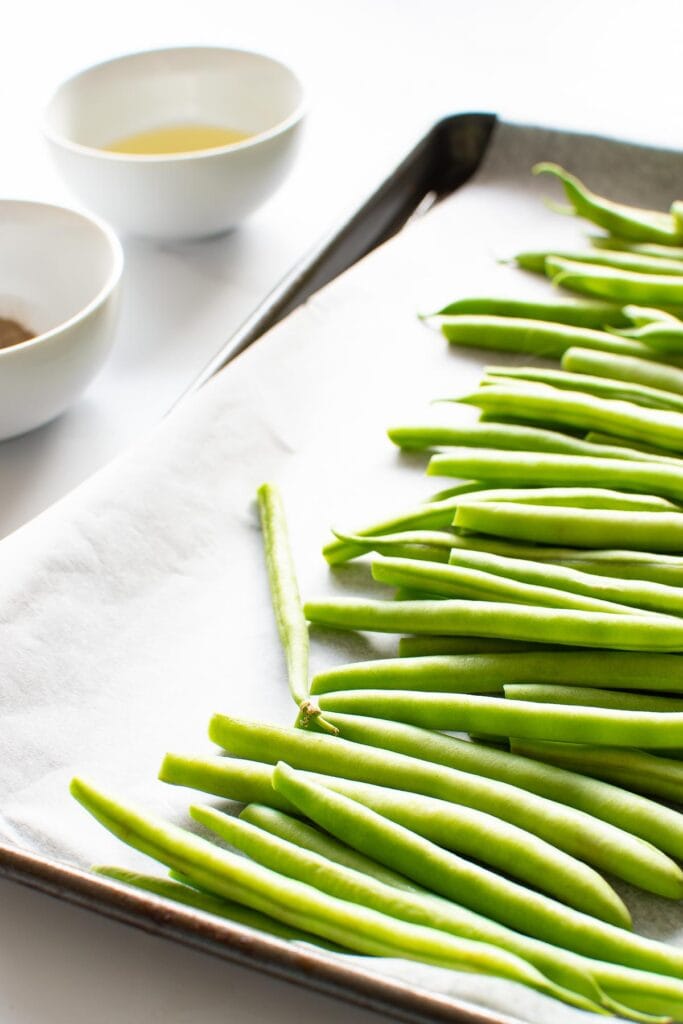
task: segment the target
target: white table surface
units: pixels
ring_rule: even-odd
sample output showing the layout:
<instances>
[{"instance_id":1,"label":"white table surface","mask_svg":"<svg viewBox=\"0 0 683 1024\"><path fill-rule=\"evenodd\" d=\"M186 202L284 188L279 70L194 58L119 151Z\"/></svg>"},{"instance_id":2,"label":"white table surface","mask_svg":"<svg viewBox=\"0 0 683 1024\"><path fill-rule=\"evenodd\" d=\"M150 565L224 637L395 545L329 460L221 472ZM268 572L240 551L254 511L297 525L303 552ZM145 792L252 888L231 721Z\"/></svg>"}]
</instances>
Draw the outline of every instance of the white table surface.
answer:
<instances>
[{"instance_id":1,"label":"white table surface","mask_svg":"<svg viewBox=\"0 0 683 1024\"><path fill-rule=\"evenodd\" d=\"M514 120L573 128L683 148L683 92L680 85L680 4L673 0L575 0L570 5L533 0L251 0L248 4L227 0L120 0L110 5L74 0L23 0L4 9L0 37L0 196L71 202L50 164L40 138L40 108L59 81L85 66L126 52L171 45L225 45L262 50L288 61L306 81L312 106L299 163L280 192L237 232L204 243L159 245L126 241L125 293L116 346L107 366L76 406L54 423L24 437L0 444L0 537L12 531L76 485L156 422L223 343L300 255L358 204L436 118L460 110L491 110ZM0 880L0 1021L4 1024L108 1024L162 1021L166 1024L277 1021L282 1024L325 1017L327 1024L364 1024L375 1016L146 935Z\"/></svg>"}]
</instances>

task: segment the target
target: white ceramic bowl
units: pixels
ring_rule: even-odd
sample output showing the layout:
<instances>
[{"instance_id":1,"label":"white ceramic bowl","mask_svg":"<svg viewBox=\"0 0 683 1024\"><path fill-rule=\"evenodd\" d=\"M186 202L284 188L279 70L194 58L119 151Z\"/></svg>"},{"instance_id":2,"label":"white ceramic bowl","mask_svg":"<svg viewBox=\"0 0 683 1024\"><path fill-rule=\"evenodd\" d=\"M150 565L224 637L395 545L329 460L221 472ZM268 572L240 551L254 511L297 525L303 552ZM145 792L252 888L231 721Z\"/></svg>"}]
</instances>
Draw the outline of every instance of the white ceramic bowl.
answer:
<instances>
[{"instance_id":1,"label":"white ceramic bowl","mask_svg":"<svg viewBox=\"0 0 683 1024\"><path fill-rule=\"evenodd\" d=\"M113 341L119 283L123 266L123 254L117 238L109 228L86 215L62 207L33 202L0 200L0 318L20 323L36 337L0 350L0 441L25 432L54 419L72 403L102 366Z\"/></svg>"},{"instance_id":2,"label":"white ceramic bowl","mask_svg":"<svg viewBox=\"0 0 683 1024\"><path fill-rule=\"evenodd\" d=\"M44 130L59 171L78 199L122 232L159 238L201 237L225 231L239 223L267 199L281 183L292 163L303 115L303 89L293 72L281 63L263 55L230 49L199 47L152 51L121 57L84 71L62 84L46 107ZM214 125L246 132L253 136L237 144L193 152L147 156L109 152L100 148L137 133L162 127L194 123Z\"/></svg>"}]
</instances>

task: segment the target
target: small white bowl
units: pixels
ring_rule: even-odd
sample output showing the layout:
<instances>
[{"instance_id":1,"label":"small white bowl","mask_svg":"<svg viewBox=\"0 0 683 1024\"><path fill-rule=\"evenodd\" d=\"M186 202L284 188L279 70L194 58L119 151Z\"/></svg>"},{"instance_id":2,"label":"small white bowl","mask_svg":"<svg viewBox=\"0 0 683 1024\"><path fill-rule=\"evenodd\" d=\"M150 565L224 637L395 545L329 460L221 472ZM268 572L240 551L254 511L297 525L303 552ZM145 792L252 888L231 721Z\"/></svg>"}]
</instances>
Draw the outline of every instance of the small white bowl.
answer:
<instances>
[{"instance_id":1,"label":"small white bowl","mask_svg":"<svg viewBox=\"0 0 683 1024\"><path fill-rule=\"evenodd\" d=\"M78 199L122 232L165 239L209 236L232 228L263 203L279 186L292 164L304 112L302 86L292 71L282 63L260 54L224 48L195 47L151 51L121 57L85 70L60 86L45 110L44 131L59 171ZM204 124L242 131L252 136L245 141L218 148L171 154L135 155L108 151L101 148L140 132L183 124Z\"/></svg>"},{"instance_id":2,"label":"small white bowl","mask_svg":"<svg viewBox=\"0 0 683 1024\"><path fill-rule=\"evenodd\" d=\"M120 244L110 228L83 214L66 208L28 201L0 200L0 319L16 321L35 337L0 350L0 441L27 432L55 418L73 402L102 366L113 341L119 283L123 266L123 254Z\"/></svg>"}]
</instances>

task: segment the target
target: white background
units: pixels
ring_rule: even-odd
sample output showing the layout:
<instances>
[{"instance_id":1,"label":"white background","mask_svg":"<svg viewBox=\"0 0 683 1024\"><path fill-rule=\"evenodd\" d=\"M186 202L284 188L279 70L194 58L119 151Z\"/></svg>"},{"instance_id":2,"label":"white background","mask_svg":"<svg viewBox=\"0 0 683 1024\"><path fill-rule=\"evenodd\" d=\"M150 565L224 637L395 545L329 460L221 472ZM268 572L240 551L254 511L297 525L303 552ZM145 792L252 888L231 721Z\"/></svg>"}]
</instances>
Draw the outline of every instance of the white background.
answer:
<instances>
[{"instance_id":1,"label":"white background","mask_svg":"<svg viewBox=\"0 0 683 1024\"><path fill-rule=\"evenodd\" d=\"M531 0L403 0L251 0L250 4L205 0L119 0L113 5L65 0L55 3L28 1L5 6L0 33L0 196L71 202L48 162L40 137L40 111L54 86L82 67L125 52L169 45L224 45L263 50L292 64L307 85L312 106L300 158L287 184L239 232L204 243L159 246L127 241L124 306L114 353L102 374L72 411L38 432L0 445L0 536L5 535L57 499L155 423L227 338L301 254L347 214L367 195L435 119L459 110L490 110L515 120L568 127L683 148L683 91L680 84L681 5L674 1L611 0L562 4ZM242 1024L272 1020L287 1024L324 1015L328 1024L371 1021L374 1016L141 934L5 882L0 882L0 1021L4 1024L90 1024L147 1021Z\"/></svg>"}]
</instances>

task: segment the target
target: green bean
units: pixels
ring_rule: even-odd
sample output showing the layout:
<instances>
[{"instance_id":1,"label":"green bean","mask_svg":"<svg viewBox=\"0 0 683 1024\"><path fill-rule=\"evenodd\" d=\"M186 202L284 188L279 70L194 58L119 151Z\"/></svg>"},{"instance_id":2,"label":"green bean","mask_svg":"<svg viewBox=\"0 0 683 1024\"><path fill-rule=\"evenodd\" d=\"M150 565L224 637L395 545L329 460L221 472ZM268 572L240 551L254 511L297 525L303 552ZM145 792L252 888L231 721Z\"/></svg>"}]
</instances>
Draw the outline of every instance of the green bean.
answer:
<instances>
[{"instance_id":1,"label":"green bean","mask_svg":"<svg viewBox=\"0 0 683 1024\"><path fill-rule=\"evenodd\" d=\"M590 235L589 239L591 246L603 250L626 252L649 256L683 260L683 245L679 247L655 243L640 243L627 240L613 235L603 236L596 236Z\"/></svg>"},{"instance_id":2,"label":"green bean","mask_svg":"<svg viewBox=\"0 0 683 1024\"><path fill-rule=\"evenodd\" d=\"M460 655L456 656L436 656L413 658L379 659L342 665L317 674L312 681L311 692L317 694L348 689L360 689L366 687L374 689L398 689L452 692L502 694L502 684L494 674L471 677L471 670L477 666L477 656ZM496 663L502 658L493 656Z\"/></svg>"},{"instance_id":3,"label":"green bean","mask_svg":"<svg viewBox=\"0 0 683 1024\"><path fill-rule=\"evenodd\" d=\"M638 456L646 455L649 461L668 464L679 468L683 466L682 457L658 447L641 443L637 443L631 439L627 439L611 434L607 434L596 431L588 431L583 438L590 443L599 443L626 450L615 454L618 457L631 459L635 457L638 461L642 461Z\"/></svg>"},{"instance_id":4,"label":"green bean","mask_svg":"<svg viewBox=\"0 0 683 1024\"><path fill-rule=\"evenodd\" d=\"M372 576L377 581L392 585L413 587L431 596L441 596L447 598L468 598L472 600L486 600L507 601L517 604L576 609L592 612L608 612L624 615L638 615L639 611L616 602L603 600L548 586L544 586L507 578L499 573L486 572L476 568L399 558L383 558L372 561Z\"/></svg>"},{"instance_id":5,"label":"green bean","mask_svg":"<svg viewBox=\"0 0 683 1024\"><path fill-rule=\"evenodd\" d=\"M481 489L479 484L472 482L466 482L452 489L453 493L449 498L438 501L431 500L392 517L363 528L354 530L354 534L362 536L390 533L407 529L436 529L449 526L460 495ZM323 554L329 565L336 565L365 553L365 548L361 545L354 544L336 539L323 547Z\"/></svg>"},{"instance_id":6,"label":"green bean","mask_svg":"<svg viewBox=\"0 0 683 1024\"><path fill-rule=\"evenodd\" d=\"M538 760L565 767L577 772L609 781L627 789L683 804L683 767L678 761L638 750L613 749L584 745L550 744L527 741L513 741L512 747L515 752Z\"/></svg>"},{"instance_id":7,"label":"green bean","mask_svg":"<svg viewBox=\"0 0 683 1024\"><path fill-rule=\"evenodd\" d=\"M597 872L578 859L531 832L486 812L428 796L314 772L308 775L317 783L354 800L450 850L498 869L576 908L625 927L630 927L629 914L616 895ZM164 761L160 775L163 781L195 788L223 798L274 803L282 810L294 810L273 789L273 767L232 758L197 759L169 753ZM498 878L488 868L480 867L477 876L486 890L500 885ZM662 884L672 886L668 877Z\"/></svg>"},{"instance_id":8,"label":"green bean","mask_svg":"<svg viewBox=\"0 0 683 1024\"><path fill-rule=\"evenodd\" d=\"M580 374L589 374L646 386L667 392L683 395L683 371L673 367L665 366L659 363L622 356L616 357L608 353L600 353L593 350L578 348L570 348L562 357L562 369Z\"/></svg>"},{"instance_id":9,"label":"green bean","mask_svg":"<svg viewBox=\"0 0 683 1024\"><path fill-rule=\"evenodd\" d=\"M556 986L523 960L485 943L472 942L419 925L411 924L322 893L310 885L291 879L217 847L195 835L114 799L80 780L73 780L72 793L97 820L126 843L181 872L202 888L219 896L234 899L258 911L267 913L288 925L310 931L347 948L371 955L398 956L451 968L493 974L519 981L576 1004L585 1005L585 999Z\"/></svg>"},{"instance_id":10,"label":"green bean","mask_svg":"<svg viewBox=\"0 0 683 1024\"><path fill-rule=\"evenodd\" d=\"M683 323L679 321L672 322L666 321L658 321L635 327L620 329L619 335L627 338L634 339L646 345L659 354L679 356L683 351Z\"/></svg>"},{"instance_id":11,"label":"green bean","mask_svg":"<svg viewBox=\"0 0 683 1024\"><path fill-rule=\"evenodd\" d=\"M530 701L505 701L489 696L382 690L360 690L323 694L320 705L327 710L380 718L389 718L429 729L489 733L496 735L574 743L585 742L608 746L640 746L652 749L683 746L683 714L672 712L640 712L588 707L540 704Z\"/></svg>"},{"instance_id":12,"label":"green bean","mask_svg":"<svg viewBox=\"0 0 683 1024\"><path fill-rule=\"evenodd\" d=\"M573 705L620 710L650 712L667 712L680 713L683 709L683 702L680 698L650 694L628 693L592 687L561 686L553 684L532 684L522 683L503 686L504 694L507 699L566 705Z\"/></svg>"},{"instance_id":13,"label":"green bean","mask_svg":"<svg viewBox=\"0 0 683 1024\"><path fill-rule=\"evenodd\" d=\"M683 593L676 587L619 578L613 582L590 573L560 565L549 565L529 559L509 557L478 551L472 551L454 548L451 554L451 564L492 573L497 573L509 579L544 587L561 589L607 601L617 602L637 608L674 615L683 615Z\"/></svg>"},{"instance_id":14,"label":"green bean","mask_svg":"<svg viewBox=\"0 0 683 1024\"><path fill-rule=\"evenodd\" d=\"M390 534L364 536L357 534L345 534L338 531L334 532L338 539L349 544L354 544L365 553L377 551L394 553L399 551L406 557L447 561L454 533L443 531L416 530Z\"/></svg>"},{"instance_id":15,"label":"green bean","mask_svg":"<svg viewBox=\"0 0 683 1024\"><path fill-rule=\"evenodd\" d=\"M280 838L344 866L356 866L372 877L389 884L419 895L422 906L433 915L434 924L444 931L451 931L464 937L489 941L523 957L556 982L599 1000L593 985L603 982L609 991L619 990L626 999L638 1005L641 1010L668 1014L675 1017L683 1015L683 985L670 977L655 975L584 957L520 934L408 883L404 878L357 854L344 844L298 820L268 807L252 804L242 812L241 818ZM624 1014L624 1009L614 1008L616 1012ZM412 913L412 908L406 907L405 913ZM354 858L362 859L360 864Z\"/></svg>"},{"instance_id":16,"label":"green bean","mask_svg":"<svg viewBox=\"0 0 683 1024\"><path fill-rule=\"evenodd\" d=\"M134 888L153 893L171 901L195 908L266 933L291 941L300 941L322 945L330 949L341 951L341 947L326 944L319 938L310 933L281 923L268 915L244 906L234 901L222 898L181 883L167 879L110 866L99 866L92 869L98 874L115 880Z\"/></svg>"},{"instance_id":17,"label":"green bean","mask_svg":"<svg viewBox=\"0 0 683 1024\"><path fill-rule=\"evenodd\" d=\"M558 358L569 348L578 346L645 358L652 358L652 349L642 343L617 336L608 332L525 318L473 315L445 316L441 322L441 332L449 343L466 347L525 353L539 357Z\"/></svg>"},{"instance_id":18,"label":"green bean","mask_svg":"<svg viewBox=\"0 0 683 1024\"><path fill-rule=\"evenodd\" d=\"M613 380L602 376L589 374L585 372L575 373L563 370L528 367L510 367L488 366L485 371L487 375L482 384L506 384L509 380L546 384L556 388L630 402L647 408L683 411L683 399L668 391L637 384ZM637 363L645 360L631 360Z\"/></svg>"},{"instance_id":19,"label":"green bean","mask_svg":"<svg viewBox=\"0 0 683 1024\"><path fill-rule=\"evenodd\" d=\"M423 450L435 447L462 446L534 451L563 452L569 454L598 454L593 447L581 439L558 432L531 427L496 423L476 423L465 426L430 424L404 425L390 428L387 432L390 439L398 446L407 450ZM613 454L607 450L607 458Z\"/></svg>"},{"instance_id":20,"label":"green bean","mask_svg":"<svg viewBox=\"0 0 683 1024\"><path fill-rule=\"evenodd\" d=\"M629 912L617 895L597 872L545 842L492 816L460 808L454 813L453 806L425 796L398 795L393 791L357 783L327 785L323 779L306 773L306 779L317 786L355 802L444 848L481 861L481 851L486 851L485 861L533 888L542 890L562 903L620 927L631 928ZM461 872L463 883L470 887L464 901L476 909L485 908L507 898L509 892L513 899L519 894L520 883L503 878L487 868L476 865L453 854L453 868ZM240 834L247 827L229 817L222 836L251 856L252 851L240 843ZM277 770L273 769L272 785L276 787ZM196 818L203 824L211 825L204 818ZM491 847L499 844L500 848L495 854ZM468 833L468 837L458 834L461 829ZM333 893L346 899L344 893ZM374 909L386 909L375 904Z\"/></svg>"},{"instance_id":21,"label":"green bean","mask_svg":"<svg viewBox=\"0 0 683 1024\"><path fill-rule=\"evenodd\" d=\"M549 800L559 802L622 828L680 859L683 854L683 817L677 812L644 797L625 792L609 783L587 778L562 768L544 764L510 752L480 746L457 738L399 723L348 715L333 714L332 718L344 739L381 748L386 751L439 765L444 769L472 773L491 780L508 784ZM564 829L557 825L560 834Z\"/></svg>"},{"instance_id":22,"label":"green bean","mask_svg":"<svg viewBox=\"0 0 683 1024\"><path fill-rule=\"evenodd\" d=\"M546 258L569 260L576 263L586 263L651 274L667 274L672 275L683 274L683 263L679 260L637 253L607 250L600 252L581 253L552 250L544 251L529 251L516 254L511 260L521 268L542 274L546 273Z\"/></svg>"},{"instance_id":23,"label":"green bean","mask_svg":"<svg viewBox=\"0 0 683 1024\"><path fill-rule=\"evenodd\" d=\"M458 680L458 688L468 685L472 688L464 692L495 692L494 687L517 683L547 683L576 686L599 686L627 690L641 690L683 693L683 659L679 655L613 651L557 649L531 649L525 650L460 654L425 655L359 664L392 666L385 672L369 675L367 679L395 679L394 689L406 688L423 689L418 680L425 679L425 689L448 690L449 666L452 676ZM327 691L327 682L339 681L338 689L346 689L345 678L363 679L363 671L353 672L353 666L343 666L321 675ZM432 669L431 661L436 662L439 686L426 686ZM399 669L404 660L423 662L423 667ZM382 689L385 683L373 683L373 688ZM415 685L407 685L411 679Z\"/></svg>"},{"instance_id":24,"label":"green bean","mask_svg":"<svg viewBox=\"0 0 683 1024\"><path fill-rule=\"evenodd\" d=\"M649 307L633 304L624 305L622 312L629 322L637 326L642 326L647 323L664 322L674 323L679 322L680 316L683 311L680 307L666 310L659 307Z\"/></svg>"},{"instance_id":25,"label":"green bean","mask_svg":"<svg viewBox=\"0 0 683 1024\"><path fill-rule=\"evenodd\" d=\"M533 174L548 173L560 179L573 212L599 226L611 233L631 241L654 242L665 244L680 244L683 240L683 236L672 214L656 211L644 210L611 201L599 196L587 189L580 180L556 164L550 163L539 163L533 169Z\"/></svg>"},{"instance_id":26,"label":"green bean","mask_svg":"<svg viewBox=\"0 0 683 1024\"><path fill-rule=\"evenodd\" d=\"M622 459L606 459L575 456L518 452L512 453L486 449L454 449L446 455L440 454L432 456L427 471L429 475L458 476L466 472L476 475L490 487L512 483L518 486L597 486L665 496L675 500L683 500L683 467Z\"/></svg>"},{"instance_id":27,"label":"green bean","mask_svg":"<svg viewBox=\"0 0 683 1024\"><path fill-rule=\"evenodd\" d=\"M539 320L561 323L581 327L600 329L605 325L624 326L629 322L619 306L611 303L581 300L570 302L530 302L526 300L482 297L461 299L449 304L429 317L448 316L455 316L463 314L478 314Z\"/></svg>"},{"instance_id":28,"label":"green bean","mask_svg":"<svg viewBox=\"0 0 683 1024\"><path fill-rule=\"evenodd\" d=\"M534 834L594 867L614 872L654 891L676 892L681 884L681 872L670 859L654 847L612 824L559 803L531 795L504 781L485 779L466 771L430 764L420 758L377 749L378 742L370 738L368 745L306 732L246 722L217 715L210 722L210 738L239 757L267 759L271 764L284 759L294 767L309 771L320 771L360 782L368 782L446 800L488 813ZM182 772L174 777L183 785L193 785L200 773L191 776ZM333 715L333 720L348 729L348 716ZM229 759L221 758L227 766L214 769L214 776L222 771L230 774ZM351 731L359 725L353 720Z\"/></svg>"},{"instance_id":29,"label":"green bean","mask_svg":"<svg viewBox=\"0 0 683 1024\"><path fill-rule=\"evenodd\" d=\"M286 519L278 490L272 484L262 484L257 493L267 569L277 627L285 658L290 691L299 711L297 721L305 728L316 718L318 727L334 731L325 721L316 705L309 699L309 642L307 625L303 613L289 541Z\"/></svg>"},{"instance_id":30,"label":"green bean","mask_svg":"<svg viewBox=\"0 0 683 1024\"><path fill-rule=\"evenodd\" d=\"M598 509L591 510L491 502L473 503L463 504L456 512L454 523L459 528L516 539L550 544L554 542L574 547L595 548L606 547L610 542L628 549L661 552L683 552L683 517L680 512L639 512Z\"/></svg>"},{"instance_id":31,"label":"green bean","mask_svg":"<svg viewBox=\"0 0 683 1024\"><path fill-rule=\"evenodd\" d=\"M541 419L545 422L554 421L557 425L585 431L597 430L656 445L667 450L683 451L683 417L679 412L647 408L617 399L605 401L595 396L579 392L539 386L523 388L493 384L459 400L497 415L511 415L530 421Z\"/></svg>"},{"instance_id":32,"label":"green bean","mask_svg":"<svg viewBox=\"0 0 683 1024\"><path fill-rule=\"evenodd\" d=\"M683 624L673 617L649 613L630 615L545 608L497 602L443 599L397 602L339 597L310 601L304 606L308 621L332 628L376 632L481 636L584 647L613 648L624 650L683 652Z\"/></svg>"},{"instance_id":33,"label":"green bean","mask_svg":"<svg viewBox=\"0 0 683 1024\"><path fill-rule=\"evenodd\" d=\"M557 649L548 645L496 639L459 636L406 636L399 639L398 650L399 658L428 656L486 654L491 653L506 653L523 651Z\"/></svg>"},{"instance_id":34,"label":"green bean","mask_svg":"<svg viewBox=\"0 0 683 1024\"><path fill-rule=\"evenodd\" d=\"M660 274L644 273L550 257L546 261L546 273L554 283L579 294L607 299L623 303L633 303L641 305L680 305L683 301L683 281L679 274Z\"/></svg>"},{"instance_id":35,"label":"green bean","mask_svg":"<svg viewBox=\"0 0 683 1024\"><path fill-rule=\"evenodd\" d=\"M300 773L280 764L275 774L276 786L307 816L338 838L343 837L347 842L445 897L457 901L462 895L462 876L454 870L453 855L348 799L317 786ZM660 949L641 949L642 939L612 925L605 924L576 911L566 909L548 899L520 888L518 899L507 898L496 902L494 908L501 923L547 941L562 942L567 948L585 955L624 961L630 966L641 966L645 958L659 959ZM661 950L662 960L668 961L665 950Z\"/></svg>"}]
</instances>

